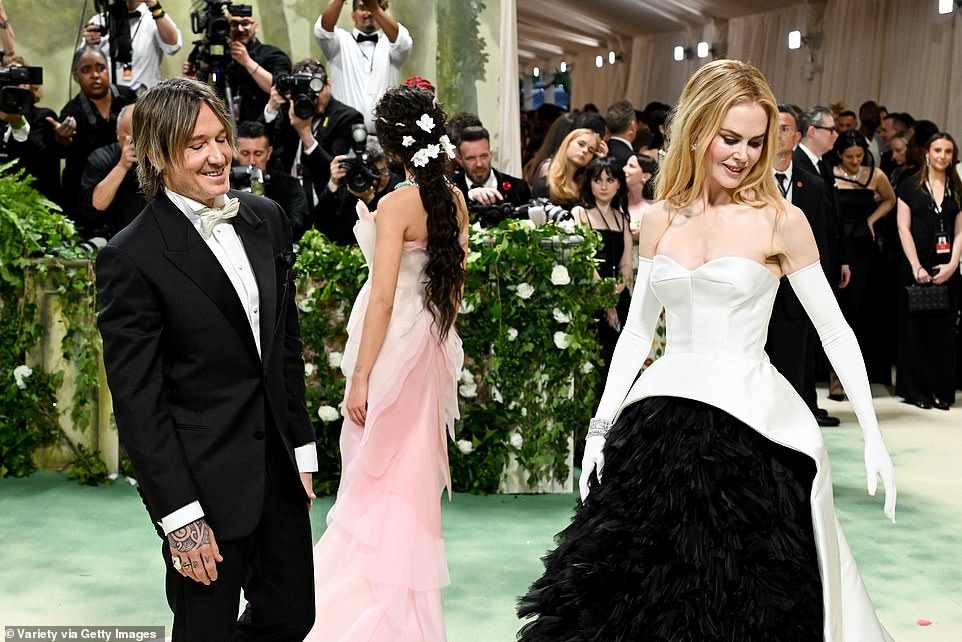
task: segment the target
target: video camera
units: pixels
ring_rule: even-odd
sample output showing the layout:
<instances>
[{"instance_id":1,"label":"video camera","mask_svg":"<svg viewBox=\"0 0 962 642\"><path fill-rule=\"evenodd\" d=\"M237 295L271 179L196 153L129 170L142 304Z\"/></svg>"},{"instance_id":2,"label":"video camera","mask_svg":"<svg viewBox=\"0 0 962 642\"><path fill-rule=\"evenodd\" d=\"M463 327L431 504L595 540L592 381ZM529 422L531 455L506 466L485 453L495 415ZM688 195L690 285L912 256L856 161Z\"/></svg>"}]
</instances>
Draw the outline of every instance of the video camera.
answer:
<instances>
[{"instance_id":1,"label":"video camera","mask_svg":"<svg viewBox=\"0 0 962 642\"><path fill-rule=\"evenodd\" d=\"M361 123L354 123L352 127L352 149L345 159L340 160L340 165L348 169L344 181L349 190L359 195L369 190L380 179L380 171L371 159L367 151L367 131L365 125Z\"/></svg>"},{"instance_id":2,"label":"video camera","mask_svg":"<svg viewBox=\"0 0 962 642\"><path fill-rule=\"evenodd\" d=\"M229 180L232 188L241 191L245 191L260 195L265 195L265 186L268 177L258 168L253 165L233 165L230 170Z\"/></svg>"},{"instance_id":3,"label":"video camera","mask_svg":"<svg viewBox=\"0 0 962 642\"><path fill-rule=\"evenodd\" d=\"M315 114L317 97L327 84L327 78L323 73L302 72L291 74L277 74L274 79L278 92L293 102L294 112L297 117L303 119L309 119Z\"/></svg>"},{"instance_id":4,"label":"video camera","mask_svg":"<svg viewBox=\"0 0 962 642\"><path fill-rule=\"evenodd\" d=\"M31 89L18 86L24 84L38 85L42 84L42 67L6 67L0 66L0 111L10 114L23 114L34 103L34 97Z\"/></svg>"},{"instance_id":5,"label":"video camera","mask_svg":"<svg viewBox=\"0 0 962 642\"><path fill-rule=\"evenodd\" d=\"M230 62L230 49L231 31L230 16L248 17L252 15L252 5L235 4L230 0L200 0L194 4L190 15L192 32L196 34L202 34L202 37L194 42L194 48L188 58L197 65L199 77L205 80L212 69L220 69Z\"/></svg>"}]
</instances>

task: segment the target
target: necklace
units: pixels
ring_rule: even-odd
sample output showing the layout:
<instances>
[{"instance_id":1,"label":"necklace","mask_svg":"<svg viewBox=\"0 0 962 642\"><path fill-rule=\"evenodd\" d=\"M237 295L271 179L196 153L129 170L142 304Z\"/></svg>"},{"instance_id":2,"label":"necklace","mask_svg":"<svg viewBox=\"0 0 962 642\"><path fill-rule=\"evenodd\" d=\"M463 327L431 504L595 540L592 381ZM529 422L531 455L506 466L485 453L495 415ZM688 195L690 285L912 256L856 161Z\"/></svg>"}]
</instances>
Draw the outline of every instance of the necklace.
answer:
<instances>
[{"instance_id":1,"label":"necklace","mask_svg":"<svg viewBox=\"0 0 962 642\"><path fill-rule=\"evenodd\" d=\"M844 167L840 166L840 169L844 177L850 181L855 182L857 181L860 174L860 169L853 174L851 174L844 169Z\"/></svg>"}]
</instances>

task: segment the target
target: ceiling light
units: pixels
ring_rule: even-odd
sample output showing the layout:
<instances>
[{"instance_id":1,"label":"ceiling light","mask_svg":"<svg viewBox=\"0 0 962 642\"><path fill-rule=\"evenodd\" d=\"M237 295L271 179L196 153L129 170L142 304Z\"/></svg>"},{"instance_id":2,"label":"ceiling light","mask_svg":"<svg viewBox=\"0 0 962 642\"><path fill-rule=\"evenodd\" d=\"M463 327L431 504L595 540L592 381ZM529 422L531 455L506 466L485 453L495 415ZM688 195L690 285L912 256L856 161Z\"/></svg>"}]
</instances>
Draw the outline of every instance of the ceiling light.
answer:
<instances>
[{"instance_id":1,"label":"ceiling light","mask_svg":"<svg viewBox=\"0 0 962 642\"><path fill-rule=\"evenodd\" d=\"M567 65L565 61L561 61L559 67L559 69L561 73L565 73L567 70Z\"/></svg>"},{"instance_id":2,"label":"ceiling light","mask_svg":"<svg viewBox=\"0 0 962 642\"><path fill-rule=\"evenodd\" d=\"M939 14L947 14L952 12L953 0L939 0L938 5L938 10Z\"/></svg>"},{"instance_id":3,"label":"ceiling light","mask_svg":"<svg viewBox=\"0 0 962 642\"><path fill-rule=\"evenodd\" d=\"M709 56L710 50L710 46L708 42L702 41L697 44L697 56L700 58L705 58Z\"/></svg>"},{"instance_id":4,"label":"ceiling light","mask_svg":"<svg viewBox=\"0 0 962 642\"><path fill-rule=\"evenodd\" d=\"M609 51L608 58L608 60L609 64L614 65L616 61L616 53L612 50L613 51Z\"/></svg>"},{"instance_id":5,"label":"ceiling light","mask_svg":"<svg viewBox=\"0 0 962 642\"><path fill-rule=\"evenodd\" d=\"M794 31L790 31L788 35L788 49L793 50L799 49L802 43L802 37L800 31L796 30Z\"/></svg>"},{"instance_id":6,"label":"ceiling light","mask_svg":"<svg viewBox=\"0 0 962 642\"><path fill-rule=\"evenodd\" d=\"M536 78L540 76L540 68L536 66L533 69L532 75Z\"/></svg>"},{"instance_id":7,"label":"ceiling light","mask_svg":"<svg viewBox=\"0 0 962 642\"><path fill-rule=\"evenodd\" d=\"M683 61L685 58L685 50L683 46L679 45L674 47L673 56L674 61Z\"/></svg>"},{"instance_id":8,"label":"ceiling light","mask_svg":"<svg viewBox=\"0 0 962 642\"><path fill-rule=\"evenodd\" d=\"M595 63L597 68L601 68L602 67L604 63L603 61L603 57L599 54L596 58Z\"/></svg>"}]
</instances>

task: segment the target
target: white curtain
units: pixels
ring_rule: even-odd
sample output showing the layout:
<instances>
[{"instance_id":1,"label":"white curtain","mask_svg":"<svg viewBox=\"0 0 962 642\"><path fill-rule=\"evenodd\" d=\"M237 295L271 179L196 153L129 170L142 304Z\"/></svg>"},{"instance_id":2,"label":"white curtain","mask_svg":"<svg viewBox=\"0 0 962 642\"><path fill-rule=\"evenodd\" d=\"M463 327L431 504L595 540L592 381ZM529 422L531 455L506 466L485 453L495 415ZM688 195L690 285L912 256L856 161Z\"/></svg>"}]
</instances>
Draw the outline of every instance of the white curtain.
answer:
<instances>
[{"instance_id":1,"label":"white curtain","mask_svg":"<svg viewBox=\"0 0 962 642\"><path fill-rule=\"evenodd\" d=\"M522 176L522 168L520 124L519 78L518 73L517 19L516 0L501 0L500 43L500 78L502 87L499 104L499 146L497 156L499 170L513 176Z\"/></svg>"},{"instance_id":2,"label":"white curtain","mask_svg":"<svg viewBox=\"0 0 962 642\"><path fill-rule=\"evenodd\" d=\"M705 61L695 58L676 63L671 56L675 45L694 47L699 40L725 43L719 54L753 63L768 77L778 100L803 106L839 103L856 110L864 100L875 100L893 111L907 111L918 119L926 117L962 140L962 11L956 9L952 15L938 16L936 0L830 0L801 3L776 10L676 32L634 38L622 64L596 69L593 54L578 57L573 75L573 107L594 101L602 110L613 101L626 98L639 107L652 100L675 103L687 79ZM787 34L794 29L812 38L811 45L792 51L787 49ZM802 77L810 54L813 60L811 78Z\"/></svg>"}]
</instances>

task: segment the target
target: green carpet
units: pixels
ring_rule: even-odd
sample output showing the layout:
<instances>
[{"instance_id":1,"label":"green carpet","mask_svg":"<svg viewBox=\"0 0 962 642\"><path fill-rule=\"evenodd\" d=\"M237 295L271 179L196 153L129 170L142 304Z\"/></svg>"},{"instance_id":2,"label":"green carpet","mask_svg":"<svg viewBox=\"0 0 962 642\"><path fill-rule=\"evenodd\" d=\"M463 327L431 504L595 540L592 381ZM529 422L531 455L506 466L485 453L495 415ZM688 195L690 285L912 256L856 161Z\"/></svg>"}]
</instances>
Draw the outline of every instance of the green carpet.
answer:
<instances>
[{"instance_id":1,"label":"green carpet","mask_svg":"<svg viewBox=\"0 0 962 642\"><path fill-rule=\"evenodd\" d=\"M0 625L170 625L170 615L164 598L160 545L134 488L123 482L96 488L78 486L59 473L41 472L27 479L0 479ZM838 514L882 620L898 641L962 642L962 486L957 475L962 453L957 426L933 425L928 418L949 419L949 413L934 415L903 406L880 404L879 411L899 474L898 524L890 525L882 514L881 497L869 498L865 492L860 438L850 413L841 412L843 427L824 431L832 460ZM448 636L452 642L511 641L519 625L514 614L515 600L540 573L540 558L552 544L553 535L568 523L575 496L476 496L456 494L452 502L442 499L444 530L452 583L443 593ZM315 540L323 530L323 519L331 499L317 501L313 515ZM931 620L931 626L920 626L918 620Z\"/></svg>"}]
</instances>

